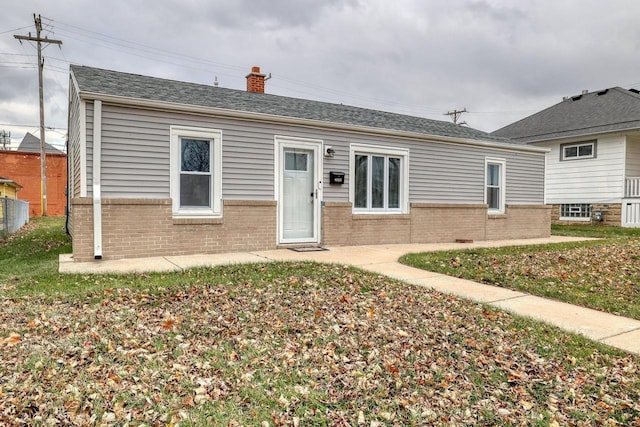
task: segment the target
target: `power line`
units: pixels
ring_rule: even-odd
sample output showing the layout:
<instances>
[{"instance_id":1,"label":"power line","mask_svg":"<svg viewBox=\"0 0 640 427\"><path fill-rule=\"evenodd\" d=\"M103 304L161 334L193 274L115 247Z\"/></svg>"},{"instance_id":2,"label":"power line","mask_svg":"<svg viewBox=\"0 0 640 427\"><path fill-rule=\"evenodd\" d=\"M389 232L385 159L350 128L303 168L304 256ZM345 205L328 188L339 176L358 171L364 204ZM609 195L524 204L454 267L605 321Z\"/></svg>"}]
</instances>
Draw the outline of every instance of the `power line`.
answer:
<instances>
[{"instance_id":1,"label":"power line","mask_svg":"<svg viewBox=\"0 0 640 427\"><path fill-rule=\"evenodd\" d=\"M136 50L163 56L177 57L186 59L197 62L202 64L211 65L232 70L244 70L244 67L212 61L196 56L187 55L182 53L169 51L144 44L127 40L90 30L77 26L58 21L54 21L56 22L64 27L70 27L80 31L80 32L67 29L61 32L69 31L75 34L79 34L104 42L113 44L127 49ZM113 40L114 41L105 40L105 38ZM88 35L82 33L90 33Z\"/></svg>"},{"instance_id":2,"label":"power line","mask_svg":"<svg viewBox=\"0 0 640 427\"><path fill-rule=\"evenodd\" d=\"M1 32L0 31L0 35L9 33L17 31L31 27L29 26L24 26L26 27L22 27L14 29Z\"/></svg>"},{"instance_id":3,"label":"power line","mask_svg":"<svg viewBox=\"0 0 640 427\"><path fill-rule=\"evenodd\" d=\"M202 66L217 68L208 70L214 74L237 78L239 75L220 72L219 68L225 68L231 70L244 70L243 66L222 63L209 60L203 58L158 48L144 44L123 39L59 21L55 21L62 30L58 29L58 33L64 34L66 38L122 52L131 55L203 72ZM356 102L372 105L386 104L394 106L413 113L424 114L439 114L439 110L431 109L425 109L424 106L403 104L396 101L368 97L330 87L323 86L282 75L277 75L278 80L290 84L289 87L272 82L272 86L295 91L293 92L310 95L318 98L335 101L335 97L328 97L326 94L348 97ZM178 63L169 59L176 59L180 61L187 60L197 66L192 66L182 63ZM309 89L314 89L318 91L312 93L308 91L300 90L300 86ZM78 36L95 40L100 43L85 41ZM122 49L128 50L130 52L123 52ZM325 95L319 95L318 92Z\"/></svg>"},{"instance_id":4,"label":"power line","mask_svg":"<svg viewBox=\"0 0 640 427\"><path fill-rule=\"evenodd\" d=\"M4 123L0 123L0 126L22 127L32 128L37 127L40 125L32 124L16 124ZM45 125L45 129L50 130L62 130L66 131L68 129L66 128L46 126Z\"/></svg>"}]
</instances>

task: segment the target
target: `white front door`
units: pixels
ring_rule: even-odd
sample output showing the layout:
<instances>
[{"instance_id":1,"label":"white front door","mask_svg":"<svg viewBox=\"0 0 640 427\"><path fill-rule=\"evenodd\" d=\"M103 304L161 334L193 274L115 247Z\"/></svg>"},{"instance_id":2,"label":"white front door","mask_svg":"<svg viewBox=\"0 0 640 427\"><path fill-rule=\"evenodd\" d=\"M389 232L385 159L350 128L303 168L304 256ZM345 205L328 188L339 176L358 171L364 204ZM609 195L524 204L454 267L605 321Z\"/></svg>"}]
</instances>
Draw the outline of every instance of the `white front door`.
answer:
<instances>
[{"instance_id":1,"label":"white front door","mask_svg":"<svg viewBox=\"0 0 640 427\"><path fill-rule=\"evenodd\" d=\"M319 243L319 211L321 192L321 183L319 179L319 156L321 144L304 140L278 139L279 169L279 243Z\"/></svg>"}]
</instances>

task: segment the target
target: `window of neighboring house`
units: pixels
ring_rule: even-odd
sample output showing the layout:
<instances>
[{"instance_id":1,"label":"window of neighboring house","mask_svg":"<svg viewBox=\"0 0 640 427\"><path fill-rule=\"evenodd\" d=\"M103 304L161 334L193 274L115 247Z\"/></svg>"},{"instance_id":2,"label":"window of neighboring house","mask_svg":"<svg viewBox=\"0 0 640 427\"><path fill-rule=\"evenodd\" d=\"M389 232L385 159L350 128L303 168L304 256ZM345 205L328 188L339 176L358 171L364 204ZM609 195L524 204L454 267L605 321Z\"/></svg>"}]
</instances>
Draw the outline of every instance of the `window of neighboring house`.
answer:
<instances>
[{"instance_id":1,"label":"window of neighboring house","mask_svg":"<svg viewBox=\"0 0 640 427\"><path fill-rule=\"evenodd\" d=\"M173 126L170 128L171 138L171 193L174 216L185 217L218 217L222 215L221 203L221 170L222 166L221 155L222 134L220 130Z\"/></svg>"},{"instance_id":2,"label":"window of neighboring house","mask_svg":"<svg viewBox=\"0 0 640 427\"><path fill-rule=\"evenodd\" d=\"M565 220L590 220L592 212L592 204L561 204L560 209L560 219Z\"/></svg>"},{"instance_id":3,"label":"window of neighboring house","mask_svg":"<svg viewBox=\"0 0 640 427\"><path fill-rule=\"evenodd\" d=\"M506 174L506 161L503 159L485 158L485 198L484 202L488 205L488 212L491 214L501 214L505 212Z\"/></svg>"},{"instance_id":4,"label":"window of neighboring house","mask_svg":"<svg viewBox=\"0 0 640 427\"><path fill-rule=\"evenodd\" d=\"M407 212L408 200L408 150L390 149L353 144L351 148L351 182L350 189L354 213L398 213Z\"/></svg>"},{"instance_id":5,"label":"window of neighboring house","mask_svg":"<svg viewBox=\"0 0 640 427\"><path fill-rule=\"evenodd\" d=\"M596 154L596 141L589 141L585 142L566 144L561 144L561 160L574 160L581 159L594 158Z\"/></svg>"}]
</instances>

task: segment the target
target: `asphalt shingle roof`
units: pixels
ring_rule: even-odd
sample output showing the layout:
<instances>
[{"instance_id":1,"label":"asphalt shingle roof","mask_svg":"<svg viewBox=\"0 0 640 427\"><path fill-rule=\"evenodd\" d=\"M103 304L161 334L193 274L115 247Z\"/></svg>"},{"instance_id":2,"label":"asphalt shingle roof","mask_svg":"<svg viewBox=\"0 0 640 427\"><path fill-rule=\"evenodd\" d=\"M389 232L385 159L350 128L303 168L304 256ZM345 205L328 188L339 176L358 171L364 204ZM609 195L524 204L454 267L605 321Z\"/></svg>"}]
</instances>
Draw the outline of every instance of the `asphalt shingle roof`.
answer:
<instances>
[{"instance_id":1,"label":"asphalt shingle roof","mask_svg":"<svg viewBox=\"0 0 640 427\"><path fill-rule=\"evenodd\" d=\"M40 139L27 131L17 150L21 152L40 153L41 151L41 146ZM64 152L49 144L45 142L45 150L47 154L65 154Z\"/></svg>"},{"instance_id":2,"label":"asphalt shingle roof","mask_svg":"<svg viewBox=\"0 0 640 427\"><path fill-rule=\"evenodd\" d=\"M640 95L636 92L618 87L608 89L570 97L555 105L493 132L492 135L514 139L522 143L538 142L570 137L591 135L618 131L640 129Z\"/></svg>"},{"instance_id":3,"label":"asphalt shingle roof","mask_svg":"<svg viewBox=\"0 0 640 427\"><path fill-rule=\"evenodd\" d=\"M136 99L167 102L194 106L220 108L245 112L250 112L348 125L360 126L446 137L513 144L513 141L475 129L448 122L331 103L237 90L113 71L83 66L72 65L71 69L81 92L118 96Z\"/></svg>"}]
</instances>

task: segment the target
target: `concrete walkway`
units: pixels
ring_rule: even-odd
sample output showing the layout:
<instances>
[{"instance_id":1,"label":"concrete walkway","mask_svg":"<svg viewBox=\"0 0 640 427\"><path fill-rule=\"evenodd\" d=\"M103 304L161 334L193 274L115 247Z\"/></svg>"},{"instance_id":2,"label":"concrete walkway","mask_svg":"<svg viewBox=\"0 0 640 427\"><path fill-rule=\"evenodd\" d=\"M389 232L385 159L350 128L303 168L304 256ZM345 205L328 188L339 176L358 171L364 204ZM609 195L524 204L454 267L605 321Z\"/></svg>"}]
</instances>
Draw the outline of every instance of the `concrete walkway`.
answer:
<instances>
[{"instance_id":1,"label":"concrete walkway","mask_svg":"<svg viewBox=\"0 0 640 427\"><path fill-rule=\"evenodd\" d=\"M199 266L215 266L228 264L279 261L310 261L345 264L398 279L414 285L423 286L503 309L512 313L542 321L571 332L579 333L593 340L636 354L640 354L640 321L530 295L525 293L456 278L403 265L397 262L398 258L407 253L442 250L539 244L572 241L585 239L558 236L545 239L530 239L465 243L377 245L372 246L332 247L327 251L297 252L285 249L239 253L204 255L174 256L91 262L74 262L70 255L60 255L59 272L64 273L118 273L176 271Z\"/></svg>"}]
</instances>

